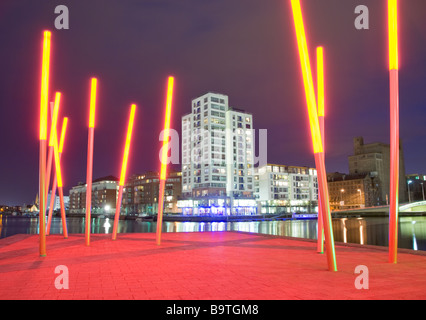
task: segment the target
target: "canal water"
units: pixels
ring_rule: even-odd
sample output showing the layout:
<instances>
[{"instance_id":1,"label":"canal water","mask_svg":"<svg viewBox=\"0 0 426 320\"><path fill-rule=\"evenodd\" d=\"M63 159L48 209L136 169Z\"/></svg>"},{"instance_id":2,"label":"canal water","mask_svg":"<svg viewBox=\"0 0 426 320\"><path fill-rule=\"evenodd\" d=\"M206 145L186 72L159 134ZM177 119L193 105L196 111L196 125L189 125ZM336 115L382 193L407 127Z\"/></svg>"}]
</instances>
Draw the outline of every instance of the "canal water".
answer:
<instances>
[{"instance_id":1,"label":"canal water","mask_svg":"<svg viewBox=\"0 0 426 320\"><path fill-rule=\"evenodd\" d=\"M163 222L163 232L193 232L216 231L241 231L255 233L311 239L317 239L317 220L285 220L283 221L253 221L231 222ZM388 217L379 218L345 218L333 219L334 238L336 242L340 242L384 246L388 246ZM426 251L426 217L399 217L399 237L398 246L402 248ZM31 218L7 216L2 216L0 224L0 239L17 234L38 234L38 218ZM156 222L127 220L120 220L118 229L118 233L143 233L156 232ZM106 218L92 218L92 233L97 234L112 234L113 220ZM84 218L71 218L67 219L68 234L84 234ZM52 220L51 234L62 234L61 219L55 216Z\"/></svg>"}]
</instances>

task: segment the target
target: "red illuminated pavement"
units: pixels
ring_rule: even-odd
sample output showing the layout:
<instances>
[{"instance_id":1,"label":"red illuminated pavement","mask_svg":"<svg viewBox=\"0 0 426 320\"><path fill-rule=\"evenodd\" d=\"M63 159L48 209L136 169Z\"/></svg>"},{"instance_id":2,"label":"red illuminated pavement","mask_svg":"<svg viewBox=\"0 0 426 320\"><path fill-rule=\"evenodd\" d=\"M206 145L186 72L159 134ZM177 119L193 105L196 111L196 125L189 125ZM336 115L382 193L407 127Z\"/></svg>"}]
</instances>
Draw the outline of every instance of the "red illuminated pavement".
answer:
<instances>
[{"instance_id":1,"label":"red illuminated pavement","mask_svg":"<svg viewBox=\"0 0 426 320\"><path fill-rule=\"evenodd\" d=\"M339 272L328 272L326 256L316 253L316 242L253 234L232 232L206 232L202 233L164 233L161 247L155 244L155 233L137 234L119 234L116 241L111 241L111 235L92 235L90 248L85 246L84 235L71 235L67 240L58 235L47 236L47 257L39 258L37 235L18 235L0 240L0 299L101 299L212 300L232 300L341 299L426 299L426 255L399 252L397 265L387 263L388 253L386 248L335 245ZM366 265L369 270L369 290L356 290L354 283L357 276L354 272L357 265ZM65 265L69 271L69 289L58 290L55 286L55 267Z\"/></svg>"}]
</instances>

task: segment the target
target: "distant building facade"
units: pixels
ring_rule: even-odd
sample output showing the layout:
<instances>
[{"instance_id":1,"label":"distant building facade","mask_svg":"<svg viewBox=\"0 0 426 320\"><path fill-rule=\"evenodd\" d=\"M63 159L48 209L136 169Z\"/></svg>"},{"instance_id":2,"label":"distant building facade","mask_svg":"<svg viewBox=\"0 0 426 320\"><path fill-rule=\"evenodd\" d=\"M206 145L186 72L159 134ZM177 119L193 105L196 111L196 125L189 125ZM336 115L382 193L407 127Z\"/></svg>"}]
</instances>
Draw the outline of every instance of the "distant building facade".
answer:
<instances>
[{"instance_id":1,"label":"distant building facade","mask_svg":"<svg viewBox=\"0 0 426 320\"><path fill-rule=\"evenodd\" d=\"M123 192L122 205L122 214L129 215L141 215L139 214L153 215L158 213L159 187L159 173L151 171L143 174L135 175L129 178L125 185ZM182 181L182 172L169 171L166 178L164 201L164 213L176 214L181 212L177 205L178 197L181 197Z\"/></svg>"},{"instance_id":2,"label":"distant building facade","mask_svg":"<svg viewBox=\"0 0 426 320\"><path fill-rule=\"evenodd\" d=\"M55 198L53 204L53 211L58 210L60 210L60 199L59 195L55 195ZM52 193L50 190L47 197L46 205L47 203L46 209L49 210L50 210L51 195ZM64 196L64 202L65 210L68 210L69 208L69 202L70 204L69 196Z\"/></svg>"},{"instance_id":3,"label":"distant building facade","mask_svg":"<svg viewBox=\"0 0 426 320\"><path fill-rule=\"evenodd\" d=\"M92 182L91 207L91 212L95 214L103 214L110 215L115 213L118 189L118 178L112 176L108 176L97 179ZM82 214L86 212L86 193L87 185L82 183L72 188L69 193L69 213Z\"/></svg>"},{"instance_id":4,"label":"distant building facade","mask_svg":"<svg viewBox=\"0 0 426 320\"><path fill-rule=\"evenodd\" d=\"M26 206L14 206L4 205L0 205L0 214L5 213L17 213L22 212L23 209L25 212ZM37 207L36 210L38 210Z\"/></svg>"},{"instance_id":5,"label":"distant building facade","mask_svg":"<svg viewBox=\"0 0 426 320\"><path fill-rule=\"evenodd\" d=\"M380 189L378 195L377 203L381 205L389 204L390 176L390 144L376 143L364 144L364 140L361 136L354 138L354 155L348 156L349 166L349 175L368 173L377 177ZM400 148L399 152L400 156L399 161L399 202L402 203L407 201L407 188L406 184L401 182L405 181L405 165L402 144L400 141Z\"/></svg>"},{"instance_id":6,"label":"distant building facade","mask_svg":"<svg viewBox=\"0 0 426 320\"><path fill-rule=\"evenodd\" d=\"M327 175L329 196L330 210L336 210L351 209L369 207L380 205L379 199L381 190L380 186L380 182L377 175L372 175L368 173L358 174L331 173Z\"/></svg>"},{"instance_id":7,"label":"distant building facade","mask_svg":"<svg viewBox=\"0 0 426 320\"><path fill-rule=\"evenodd\" d=\"M268 164L265 166L259 167L255 169L255 197L260 209L260 213L264 214L295 213L313 213L317 211L318 201L318 186L316 169L307 167L281 165L273 164Z\"/></svg>"}]
</instances>

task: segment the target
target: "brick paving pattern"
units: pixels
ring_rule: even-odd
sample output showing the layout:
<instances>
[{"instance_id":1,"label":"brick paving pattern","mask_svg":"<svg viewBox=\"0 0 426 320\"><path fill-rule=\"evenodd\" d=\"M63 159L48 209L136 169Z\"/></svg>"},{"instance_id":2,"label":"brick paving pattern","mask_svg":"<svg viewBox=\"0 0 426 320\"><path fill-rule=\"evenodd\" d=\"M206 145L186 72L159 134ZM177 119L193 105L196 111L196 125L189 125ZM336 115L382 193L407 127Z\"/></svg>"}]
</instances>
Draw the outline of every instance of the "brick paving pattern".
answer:
<instances>
[{"instance_id":1,"label":"brick paving pattern","mask_svg":"<svg viewBox=\"0 0 426 320\"><path fill-rule=\"evenodd\" d=\"M426 255L402 252L396 265L387 263L388 255L386 248L335 245L339 272L328 272L326 256L316 253L316 242L255 234L232 232L197 232L193 233L163 233L161 246L156 246L154 233L136 234L119 234L116 241L111 241L111 235L92 234L90 248L84 245L84 235L71 235L67 240L59 235L47 236L47 257L38 257L38 235L17 235L0 240L0 299L37 300L65 299L70 300L92 299L182 300L235 300L356 299L426 299ZM354 284L357 276L354 272L357 265L366 265L369 270L369 290L357 290ZM69 271L69 289L58 290L55 286L55 267L65 265Z\"/></svg>"}]
</instances>

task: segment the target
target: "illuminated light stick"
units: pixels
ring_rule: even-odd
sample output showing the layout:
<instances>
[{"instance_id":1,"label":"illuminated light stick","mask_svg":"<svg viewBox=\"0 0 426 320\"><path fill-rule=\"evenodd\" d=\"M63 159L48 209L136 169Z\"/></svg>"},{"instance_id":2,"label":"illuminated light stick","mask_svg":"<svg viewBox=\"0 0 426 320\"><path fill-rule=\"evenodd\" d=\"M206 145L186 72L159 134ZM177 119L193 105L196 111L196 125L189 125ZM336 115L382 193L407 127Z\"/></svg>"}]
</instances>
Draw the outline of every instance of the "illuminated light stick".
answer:
<instances>
[{"instance_id":1,"label":"illuminated light stick","mask_svg":"<svg viewBox=\"0 0 426 320\"><path fill-rule=\"evenodd\" d=\"M53 210L54 202L56 193L57 183L57 179L55 174L53 180L51 196L49 209L48 216L46 234L49 235L50 233L51 221ZM66 131L68 119L66 116L63 120L63 122L60 140L59 148L58 153L59 151L59 161L61 160Z\"/></svg>"},{"instance_id":2,"label":"illuminated light stick","mask_svg":"<svg viewBox=\"0 0 426 320\"><path fill-rule=\"evenodd\" d=\"M41 90L40 105L40 133L39 138L40 142L39 163L39 251L41 258L46 256L45 213L46 177L46 156L47 132L48 102L49 80L50 59L51 39L51 33L45 30L44 34L42 54Z\"/></svg>"},{"instance_id":3,"label":"illuminated light stick","mask_svg":"<svg viewBox=\"0 0 426 320\"><path fill-rule=\"evenodd\" d=\"M51 173L53 157L53 144L50 143L52 139L50 135L49 142L48 149L49 149L47 162L46 177L46 193L45 197L46 201L46 207L44 208L47 208L47 202L48 192L50 185ZM50 103L51 109L51 127L50 134L51 136L52 134L53 117L54 107L54 103Z\"/></svg>"},{"instance_id":4,"label":"illuminated light stick","mask_svg":"<svg viewBox=\"0 0 426 320\"><path fill-rule=\"evenodd\" d=\"M299 0L291 0L292 9L294 20L300 59L307 104L314 153L317 172L318 183L320 191L320 203L323 216L323 221L325 237L328 266L330 271L337 271L337 267L334 244L334 239L328 193L326 173L324 159L323 145L320 130L315 93L313 83L309 57L301 9Z\"/></svg>"},{"instance_id":5,"label":"illuminated light stick","mask_svg":"<svg viewBox=\"0 0 426 320\"><path fill-rule=\"evenodd\" d=\"M90 244L91 206L92 181L93 167L93 155L94 135L95 117L96 105L97 83L97 79L92 77L91 81L90 104L89 122L88 143L87 166L86 189L86 212L85 223L86 221L85 230L85 241L87 246L91 245Z\"/></svg>"},{"instance_id":6,"label":"illuminated light stick","mask_svg":"<svg viewBox=\"0 0 426 320\"><path fill-rule=\"evenodd\" d=\"M54 122L55 122L53 126L55 129L53 132L53 146L54 152L55 168L58 192L60 199L60 206L62 223L63 231L64 238L68 238L68 235L66 221L64 201L63 190L62 172L61 170L59 154L59 149L56 130L57 115L59 108L61 95L60 93L56 93L55 101L54 114L56 114L56 117L54 117Z\"/></svg>"},{"instance_id":7,"label":"illuminated light stick","mask_svg":"<svg viewBox=\"0 0 426 320\"><path fill-rule=\"evenodd\" d=\"M397 8L398 4L397 0L388 0L388 18L389 40L389 59L390 81L390 200L389 223L389 263L397 263L398 236L399 198L398 200L399 190L399 70L398 43L398 17Z\"/></svg>"},{"instance_id":8,"label":"illuminated light stick","mask_svg":"<svg viewBox=\"0 0 426 320\"><path fill-rule=\"evenodd\" d=\"M163 142L160 179L159 191L158 214L157 219L156 242L160 246L161 242L162 222L164 205L164 195L165 185L167 173L167 163L169 144L169 137L170 125L172 106L173 90L174 84L174 78L169 76L168 81L168 85L166 105L166 110L164 127Z\"/></svg>"},{"instance_id":9,"label":"illuminated light stick","mask_svg":"<svg viewBox=\"0 0 426 320\"><path fill-rule=\"evenodd\" d=\"M322 47L317 47L317 87L318 95L317 93L318 103L318 117L319 123L323 146L324 152L325 154L325 135L324 131L325 119L325 104L324 73L324 56ZM318 237L317 242L317 253L324 253L324 238L323 219L323 215L321 203L321 196L319 196L318 201L318 228L317 233ZM322 192L320 188L318 192Z\"/></svg>"},{"instance_id":10,"label":"illuminated light stick","mask_svg":"<svg viewBox=\"0 0 426 320\"><path fill-rule=\"evenodd\" d=\"M49 183L48 180L50 180L50 173L52 164L52 160L54 152L54 142L57 136L56 132L57 122L59 112L60 100L61 95L58 91L55 95L55 100L54 105L52 111L52 117L50 134L49 143L49 155L48 164L47 171L46 188L46 199L47 201L48 187ZM49 223L49 214L48 216L48 225ZM48 235L47 230L46 233ZM52 201L49 202L52 203Z\"/></svg>"},{"instance_id":11,"label":"illuminated light stick","mask_svg":"<svg viewBox=\"0 0 426 320\"><path fill-rule=\"evenodd\" d=\"M113 229L112 240L116 240L121 204L122 198L123 189L125 181L127 166L130 147L133 128L134 118L135 115L136 105L132 103L131 107L128 125L126 140L125 145L122 165L119 186L119 191L116 205L116 209Z\"/></svg>"}]
</instances>

